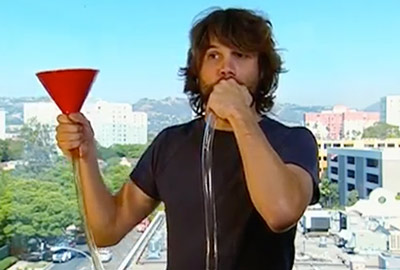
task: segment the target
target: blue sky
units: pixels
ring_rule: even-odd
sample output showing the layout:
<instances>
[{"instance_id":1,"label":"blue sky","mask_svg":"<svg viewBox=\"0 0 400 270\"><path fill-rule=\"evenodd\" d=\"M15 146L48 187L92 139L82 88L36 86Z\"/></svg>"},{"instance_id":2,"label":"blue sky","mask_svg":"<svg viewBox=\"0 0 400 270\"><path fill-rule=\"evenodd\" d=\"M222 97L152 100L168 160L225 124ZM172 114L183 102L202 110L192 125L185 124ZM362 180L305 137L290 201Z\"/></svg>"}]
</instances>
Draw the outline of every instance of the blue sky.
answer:
<instances>
[{"instance_id":1,"label":"blue sky","mask_svg":"<svg viewBox=\"0 0 400 270\"><path fill-rule=\"evenodd\" d=\"M265 0L227 1L129 1L75 0L63 1L1 0L0 8L0 96L44 96L45 92L33 74L38 71L56 68L79 67L92 67L101 70L92 90L91 96L119 102L134 102L141 98L161 98L169 96L182 96L182 82L177 75L178 68L184 65L188 44L188 33L194 17L205 9L212 6L231 7L241 7L260 10L266 13L272 21L276 37L288 72L282 75L277 93L278 101L301 104L322 105L344 104L356 108L362 108L379 100L381 96L400 93L400 15L400 1L396 0L339 0L269 1Z\"/></svg>"}]
</instances>

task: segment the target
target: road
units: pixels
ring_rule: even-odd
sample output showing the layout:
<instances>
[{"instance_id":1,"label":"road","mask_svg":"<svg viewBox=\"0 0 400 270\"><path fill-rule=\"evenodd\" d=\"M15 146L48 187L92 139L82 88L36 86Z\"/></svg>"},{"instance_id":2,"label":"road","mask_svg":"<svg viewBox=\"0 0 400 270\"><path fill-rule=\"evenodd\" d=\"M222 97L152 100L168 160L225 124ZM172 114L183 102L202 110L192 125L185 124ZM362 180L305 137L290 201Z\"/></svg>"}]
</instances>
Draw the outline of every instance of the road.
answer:
<instances>
[{"instance_id":1,"label":"road","mask_svg":"<svg viewBox=\"0 0 400 270\"><path fill-rule=\"evenodd\" d=\"M113 270L117 269L120 264L127 255L134 245L140 236L140 234L134 229L123 238L120 243L116 245L108 248L112 251L112 257L111 261L104 263L105 269L108 270ZM67 262L63 263L56 263L49 269L54 270L77 270L90 269L90 264L87 258L86 258L81 255L75 257L71 260ZM81 245L76 247L78 249L84 251L88 249L87 245Z\"/></svg>"}]
</instances>

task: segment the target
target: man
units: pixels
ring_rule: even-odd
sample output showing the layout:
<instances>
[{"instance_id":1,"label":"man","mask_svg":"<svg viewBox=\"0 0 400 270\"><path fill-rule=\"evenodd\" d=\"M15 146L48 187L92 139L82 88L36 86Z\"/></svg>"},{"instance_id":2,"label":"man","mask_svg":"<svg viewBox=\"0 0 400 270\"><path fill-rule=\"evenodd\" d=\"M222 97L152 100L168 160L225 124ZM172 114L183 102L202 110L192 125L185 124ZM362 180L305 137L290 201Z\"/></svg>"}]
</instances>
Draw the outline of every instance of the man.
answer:
<instances>
[{"instance_id":1,"label":"man","mask_svg":"<svg viewBox=\"0 0 400 270\"><path fill-rule=\"evenodd\" d=\"M199 117L188 123L167 128L158 135L143 155L130 176L131 180L127 182L115 196L111 195L102 182L98 167L93 133L89 123L81 114L62 115L58 116L57 138L59 147L68 155L73 148L80 148L80 173L83 184L84 196L88 210L88 222L98 246L105 246L115 244L140 221L153 211L161 200L165 203L168 228L168 270L205 269L205 233L200 154L206 114L213 113L216 117L213 157L213 184L216 200L218 247L218 269L291 269L294 261L294 240L297 222L309 204L317 202L319 197L317 174L317 147L313 136L306 128L290 128L265 116L272 106L281 66L281 60L276 50L269 21L248 10L236 9L217 9L196 23L191 31L187 66L179 71L185 79L184 92L188 94L191 105Z\"/></svg>"}]
</instances>

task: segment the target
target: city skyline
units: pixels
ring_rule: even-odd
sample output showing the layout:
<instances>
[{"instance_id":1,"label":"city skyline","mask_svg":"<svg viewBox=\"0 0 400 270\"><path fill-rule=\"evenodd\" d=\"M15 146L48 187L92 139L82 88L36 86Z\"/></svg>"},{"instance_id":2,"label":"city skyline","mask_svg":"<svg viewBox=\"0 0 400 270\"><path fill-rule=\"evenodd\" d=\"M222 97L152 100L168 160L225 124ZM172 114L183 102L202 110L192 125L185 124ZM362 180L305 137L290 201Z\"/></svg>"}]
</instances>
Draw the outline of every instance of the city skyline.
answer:
<instances>
[{"instance_id":1,"label":"city skyline","mask_svg":"<svg viewBox=\"0 0 400 270\"><path fill-rule=\"evenodd\" d=\"M57 68L82 67L98 68L100 72L92 90L91 96L114 102L135 102L142 98L185 97L182 93L183 83L177 74L179 68L185 64L188 45L188 32L196 15L211 6L251 8L265 12L272 21L277 42L288 72L281 75L280 85L276 93L278 103L331 106L341 104L354 108L361 109L379 101L382 96L400 94L400 79L396 74L397 64L400 60L400 37L395 33L400 22L396 11L400 9L400 1L391 1L366 3L360 0L349 2L321 3L316 1L281 3L274 1L267 3L258 0L246 1L205 1L201 3L181 3L177 6L162 2L155 4L156 8L143 4L118 1L111 4L91 0L76 2L59 1L55 3L36 3L21 0L3 3L0 12L0 22L3 26L0 37L0 49L5 53L0 56L0 61L8 64L0 66L0 96L20 97L25 96L45 96L44 90L34 75L38 71Z\"/></svg>"}]
</instances>

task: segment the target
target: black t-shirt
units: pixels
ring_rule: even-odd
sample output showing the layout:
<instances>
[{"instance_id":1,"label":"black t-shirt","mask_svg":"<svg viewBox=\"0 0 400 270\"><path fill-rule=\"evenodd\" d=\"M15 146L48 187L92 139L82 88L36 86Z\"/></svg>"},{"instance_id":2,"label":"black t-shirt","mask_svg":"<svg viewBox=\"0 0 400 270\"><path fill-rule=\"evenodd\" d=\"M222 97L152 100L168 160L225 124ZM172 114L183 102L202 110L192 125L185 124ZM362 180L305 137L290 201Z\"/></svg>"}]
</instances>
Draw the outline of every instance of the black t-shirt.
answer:
<instances>
[{"instance_id":1,"label":"black t-shirt","mask_svg":"<svg viewBox=\"0 0 400 270\"><path fill-rule=\"evenodd\" d=\"M168 270L205 270L205 228L201 170L201 148L204 125L203 117L187 123L167 128L160 133L143 155L131 175L131 179L150 197L164 202L166 209L168 237ZM213 149L212 179L216 200L218 259L220 270L247 269L274 269L281 270L292 269L294 258L294 242L296 227L286 232L277 234L272 232L253 206L246 186L241 158L233 132L215 130ZM301 127L291 128L265 116L259 123L271 145L285 163L295 164L305 169L312 177L314 185L313 204L319 200L317 149L316 142L311 132Z\"/></svg>"}]
</instances>

